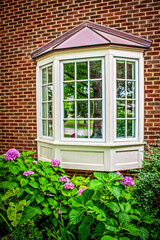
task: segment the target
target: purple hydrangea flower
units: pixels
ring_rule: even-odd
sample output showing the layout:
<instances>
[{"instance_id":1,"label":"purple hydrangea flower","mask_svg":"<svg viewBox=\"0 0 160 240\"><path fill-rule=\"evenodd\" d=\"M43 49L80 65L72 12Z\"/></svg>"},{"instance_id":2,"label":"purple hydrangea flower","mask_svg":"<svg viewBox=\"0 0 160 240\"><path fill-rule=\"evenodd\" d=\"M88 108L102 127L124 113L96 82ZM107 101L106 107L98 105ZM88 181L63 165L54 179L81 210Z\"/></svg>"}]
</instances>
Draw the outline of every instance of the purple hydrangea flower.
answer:
<instances>
[{"instance_id":1,"label":"purple hydrangea flower","mask_svg":"<svg viewBox=\"0 0 160 240\"><path fill-rule=\"evenodd\" d=\"M20 153L14 148L13 148L9 150L5 153L5 160L8 161L14 160L20 156Z\"/></svg>"},{"instance_id":2,"label":"purple hydrangea flower","mask_svg":"<svg viewBox=\"0 0 160 240\"><path fill-rule=\"evenodd\" d=\"M38 161L34 161L31 163L37 164Z\"/></svg>"},{"instance_id":3,"label":"purple hydrangea flower","mask_svg":"<svg viewBox=\"0 0 160 240\"><path fill-rule=\"evenodd\" d=\"M30 170L28 170L28 171L23 173L23 175L27 176L31 174L34 174L34 172Z\"/></svg>"},{"instance_id":4,"label":"purple hydrangea flower","mask_svg":"<svg viewBox=\"0 0 160 240\"><path fill-rule=\"evenodd\" d=\"M60 161L57 159L52 159L51 162L52 166L57 167L60 165Z\"/></svg>"},{"instance_id":5,"label":"purple hydrangea flower","mask_svg":"<svg viewBox=\"0 0 160 240\"><path fill-rule=\"evenodd\" d=\"M69 183L65 183L64 186L64 187L66 190L71 189L72 189L76 186L72 183L70 181Z\"/></svg>"},{"instance_id":6,"label":"purple hydrangea flower","mask_svg":"<svg viewBox=\"0 0 160 240\"><path fill-rule=\"evenodd\" d=\"M128 176L124 177L124 180L122 182L123 185L128 186L132 186L133 187L134 186L134 182L132 178L133 177L126 177Z\"/></svg>"},{"instance_id":7,"label":"purple hydrangea flower","mask_svg":"<svg viewBox=\"0 0 160 240\"><path fill-rule=\"evenodd\" d=\"M69 183L70 181L70 179L66 176L62 176L60 177L59 178L60 183L61 182L65 182Z\"/></svg>"},{"instance_id":8,"label":"purple hydrangea flower","mask_svg":"<svg viewBox=\"0 0 160 240\"><path fill-rule=\"evenodd\" d=\"M124 176L122 175L123 174L118 171L115 173L119 175L122 176L120 177L124 179Z\"/></svg>"},{"instance_id":9,"label":"purple hydrangea flower","mask_svg":"<svg viewBox=\"0 0 160 240\"><path fill-rule=\"evenodd\" d=\"M86 188L82 188L78 190L78 194L81 195L82 193L82 192L86 190Z\"/></svg>"}]
</instances>

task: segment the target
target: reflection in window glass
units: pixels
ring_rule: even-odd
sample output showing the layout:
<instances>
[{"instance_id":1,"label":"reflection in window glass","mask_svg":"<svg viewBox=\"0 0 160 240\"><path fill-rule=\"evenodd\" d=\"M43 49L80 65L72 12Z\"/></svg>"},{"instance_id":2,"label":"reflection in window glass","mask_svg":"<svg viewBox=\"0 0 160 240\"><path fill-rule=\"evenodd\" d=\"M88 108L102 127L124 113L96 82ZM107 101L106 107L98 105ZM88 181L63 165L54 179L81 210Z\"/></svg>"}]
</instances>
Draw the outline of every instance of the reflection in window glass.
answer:
<instances>
[{"instance_id":1,"label":"reflection in window glass","mask_svg":"<svg viewBox=\"0 0 160 240\"><path fill-rule=\"evenodd\" d=\"M120 138L134 138L136 135L136 100L136 89L135 68L135 61L120 60L116 60L116 96L117 102L116 106L117 130L117 137ZM122 80L118 79L123 79L123 82Z\"/></svg>"},{"instance_id":2,"label":"reflection in window glass","mask_svg":"<svg viewBox=\"0 0 160 240\"><path fill-rule=\"evenodd\" d=\"M42 123L43 127L42 125L43 129L43 133L42 131L43 135L43 136L47 136L47 120L43 120Z\"/></svg>"},{"instance_id":3,"label":"reflection in window glass","mask_svg":"<svg viewBox=\"0 0 160 240\"><path fill-rule=\"evenodd\" d=\"M63 63L64 74L63 79L63 105L64 113L63 118L64 128L64 137L66 138L87 139L97 138L102 139L103 137L102 127L103 123L102 116L103 101L102 97L102 60L88 60L80 61L76 60L75 62L70 63ZM71 120L73 125L75 126L71 128Z\"/></svg>"},{"instance_id":4,"label":"reflection in window glass","mask_svg":"<svg viewBox=\"0 0 160 240\"><path fill-rule=\"evenodd\" d=\"M42 84L46 84L47 79L46 68L42 69Z\"/></svg>"}]
</instances>

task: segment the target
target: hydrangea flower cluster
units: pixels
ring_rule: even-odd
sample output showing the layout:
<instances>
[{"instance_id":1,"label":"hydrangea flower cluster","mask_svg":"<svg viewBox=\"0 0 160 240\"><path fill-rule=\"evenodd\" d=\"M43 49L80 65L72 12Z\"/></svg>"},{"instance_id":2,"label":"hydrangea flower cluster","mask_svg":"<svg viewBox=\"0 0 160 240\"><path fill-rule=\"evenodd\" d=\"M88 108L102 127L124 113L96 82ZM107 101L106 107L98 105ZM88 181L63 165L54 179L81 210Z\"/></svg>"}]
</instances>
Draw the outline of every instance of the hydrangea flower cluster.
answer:
<instances>
[{"instance_id":1,"label":"hydrangea flower cluster","mask_svg":"<svg viewBox=\"0 0 160 240\"><path fill-rule=\"evenodd\" d=\"M34 161L31 163L37 164L38 161Z\"/></svg>"},{"instance_id":2,"label":"hydrangea flower cluster","mask_svg":"<svg viewBox=\"0 0 160 240\"><path fill-rule=\"evenodd\" d=\"M132 178L133 177L129 177L128 176L124 177L124 178L122 182L122 184L126 186L130 186L133 187L134 186L134 182Z\"/></svg>"},{"instance_id":3,"label":"hydrangea flower cluster","mask_svg":"<svg viewBox=\"0 0 160 240\"><path fill-rule=\"evenodd\" d=\"M87 188L81 188L78 190L78 194L81 195L83 191L87 190L85 189Z\"/></svg>"},{"instance_id":4,"label":"hydrangea flower cluster","mask_svg":"<svg viewBox=\"0 0 160 240\"><path fill-rule=\"evenodd\" d=\"M9 150L5 153L5 160L8 161L14 160L20 156L20 153L14 148L13 148Z\"/></svg>"},{"instance_id":5,"label":"hydrangea flower cluster","mask_svg":"<svg viewBox=\"0 0 160 240\"><path fill-rule=\"evenodd\" d=\"M122 175L123 174L118 171L115 173L119 175L122 176L120 177L124 179L124 176Z\"/></svg>"},{"instance_id":6,"label":"hydrangea flower cluster","mask_svg":"<svg viewBox=\"0 0 160 240\"><path fill-rule=\"evenodd\" d=\"M27 176L31 174L34 174L34 172L30 170L28 171L23 173L23 175Z\"/></svg>"},{"instance_id":7,"label":"hydrangea flower cluster","mask_svg":"<svg viewBox=\"0 0 160 240\"><path fill-rule=\"evenodd\" d=\"M65 183L64 186L64 187L66 190L71 189L72 189L76 186L72 183L70 181L69 183Z\"/></svg>"},{"instance_id":8,"label":"hydrangea flower cluster","mask_svg":"<svg viewBox=\"0 0 160 240\"><path fill-rule=\"evenodd\" d=\"M61 182L65 182L69 183L70 181L70 179L66 176L62 176L60 177L59 178L60 183Z\"/></svg>"},{"instance_id":9,"label":"hydrangea flower cluster","mask_svg":"<svg viewBox=\"0 0 160 240\"><path fill-rule=\"evenodd\" d=\"M52 159L51 161L51 165L55 167L58 167L60 165L60 161L57 159Z\"/></svg>"}]
</instances>

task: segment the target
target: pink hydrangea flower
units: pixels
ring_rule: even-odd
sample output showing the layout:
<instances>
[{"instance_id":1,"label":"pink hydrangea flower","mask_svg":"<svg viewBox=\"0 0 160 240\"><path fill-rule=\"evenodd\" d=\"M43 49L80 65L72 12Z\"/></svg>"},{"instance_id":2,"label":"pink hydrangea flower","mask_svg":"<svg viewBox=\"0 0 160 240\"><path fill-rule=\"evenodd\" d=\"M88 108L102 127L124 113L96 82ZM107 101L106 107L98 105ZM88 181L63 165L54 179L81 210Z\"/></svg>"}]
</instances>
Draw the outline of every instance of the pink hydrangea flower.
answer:
<instances>
[{"instance_id":1,"label":"pink hydrangea flower","mask_svg":"<svg viewBox=\"0 0 160 240\"><path fill-rule=\"evenodd\" d=\"M9 150L5 153L5 160L8 161L14 160L20 156L20 153L15 149L13 148Z\"/></svg>"},{"instance_id":2,"label":"pink hydrangea flower","mask_svg":"<svg viewBox=\"0 0 160 240\"><path fill-rule=\"evenodd\" d=\"M60 177L59 178L60 183L61 182L65 182L69 183L70 181L70 179L66 176L62 176Z\"/></svg>"},{"instance_id":3,"label":"pink hydrangea flower","mask_svg":"<svg viewBox=\"0 0 160 240\"><path fill-rule=\"evenodd\" d=\"M78 190L78 194L81 195L82 193L82 192L86 190L86 188L82 188Z\"/></svg>"},{"instance_id":4,"label":"pink hydrangea flower","mask_svg":"<svg viewBox=\"0 0 160 240\"><path fill-rule=\"evenodd\" d=\"M69 183L65 183L64 186L64 187L66 190L71 189L72 189L76 186L72 183L70 181Z\"/></svg>"},{"instance_id":5,"label":"pink hydrangea flower","mask_svg":"<svg viewBox=\"0 0 160 240\"><path fill-rule=\"evenodd\" d=\"M52 159L51 161L51 165L55 167L58 167L60 165L60 161L57 159Z\"/></svg>"},{"instance_id":6,"label":"pink hydrangea flower","mask_svg":"<svg viewBox=\"0 0 160 240\"><path fill-rule=\"evenodd\" d=\"M31 163L37 164L38 161L34 161Z\"/></svg>"},{"instance_id":7,"label":"pink hydrangea flower","mask_svg":"<svg viewBox=\"0 0 160 240\"><path fill-rule=\"evenodd\" d=\"M23 175L27 176L31 174L34 174L34 172L30 170L28 170L28 171L23 173Z\"/></svg>"},{"instance_id":8,"label":"pink hydrangea flower","mask_svg":"<svg viewBox=\"0 0 160 240\"><path fill-rule=\"evenodd\" d=\"M122 182L123 185L128 186L132 186L133 187L134 186L134 182L132 178L133 177L126 177L128 176L124 177L124 180Z\"/></svg>"},{"instance_id":9,"label":"pink hydrangea flower","mask_svg":"<svg viewBox=\"0 0 160 240\"><path fill-rule=\"evenodd\" d=\"M121 173L118 171L115 173L122 176L120 177L124 179L124 176L121 174L123 173Z\"/></svg>"}]
</instances>

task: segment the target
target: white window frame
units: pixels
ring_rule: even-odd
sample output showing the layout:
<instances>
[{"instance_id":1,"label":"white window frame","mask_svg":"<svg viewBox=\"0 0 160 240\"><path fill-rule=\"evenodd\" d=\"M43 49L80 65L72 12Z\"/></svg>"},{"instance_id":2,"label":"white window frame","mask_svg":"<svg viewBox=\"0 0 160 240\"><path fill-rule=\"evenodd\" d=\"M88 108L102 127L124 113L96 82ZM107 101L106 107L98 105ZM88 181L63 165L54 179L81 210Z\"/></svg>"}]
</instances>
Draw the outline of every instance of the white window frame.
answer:
<instances>
[{"instance_id":1,"label":"white window frame","mask_svg":"<svg viewBox=\"0 0 160 240\"><path fill-rule=\"evenodd\" d=\"M140 74L139 59L135 58L127 57L114 56L113 62L114 74L114 80L113 78L114 84L114 128L114 134L113 132L114 137L114 141L119 142L127 141L125 142L133 141L137 141L139 138L139 119L140 115L139 108L139 94L140 96L139 89L140 82L139 80L140 76L138 75ZM117 98L116 99L117 91L117 86L116 82L117 80L116 71L117 73L116 62L118 60L125 60L125 64L127 61L131 61L135 62L135 81L136 85L135 94L136 98L135 99L136 104L135 121L136 121L135 128L136 128L135 133L135 137L117 137L117 102L116 104ZM125 71L125 83L126 81L126 73ZM126 131L126 125L125 127L125 133ZM125 120L127 119L129 118L125 118ZM126 97L125 98L126 100Z\"/></svg>"},{"instance_id":2,"label":"white window frame","mask_svg":"<svg viewBox=\"0 0 160 240\"><path fill-rule=\"evenodd\" d=\"M60 116L61 120L61 141L70 142L98 142L100 143L105 142L106 137L105 134L106 130L106 126L105 121L106 123L105 112L105 104L106 100L105 91L105 61L104 56L102 56L97 57L83 58L69 59L60 61L60 69L61 89L60 100L61 98L61 108L60 112L61 112ZM64 92L63 89L63 78L64 74L63 69L64 71L63 64L66 63L72 63L88 61L96 61L101 60L102 62L102 124L103 122L102 127L103 136L101 139L95 138L96 139L88 138L65 138L64 136L63 115L64 110L63 107ZM88 75L89 73L89 63L88 65ZM88 107L88 112L90 112L89 105ZM75 77L76 75L76 67L75 69ZM76 118L75 116L75 120L78 120L77 116ZM88 79L85 81L89 81L89 77ZM88 131L90 130L88 127ZM75 81L77 81L76 78ZM89 97L89 92L88 95ZM76 128L75 130L77 130ZM88 119L89 121L89 118Z\"/></svg>"},{"instance_id":3,"label":"white window frame","mask_svg":"<svg viewBox=\"0 0 160 240\"><path fill-rule=\"evenodd\" d=\"M54 74L53 76L54 71L53 67L53 63L51 62L52 63L48 63L43 65L39 67L39 72L40 80L39 89L40 95L39 93L40 98L39 103L39 111L40 109L39 116L40 134L40 138L45 139L52 140L54 137L54 104L53 106L54 102L54 93L53 78ZM47 69L49 67L52 66L52 86L53 90L52 95L52 118L46 118L47 122L48 123L48 121L52 121L52 136L44 136L43 133L43 127L42 120L43 122L42 113L42 85L43 87L42 80L42 70L46 68ZM48 74L46 74L46 80L48 84ZM47 135L48 133L48 124L47 125ZM48 113L48 106L47 108L47 115ZM48 104L48 99L47 102Z\"/></svg>"}]
</instances>

